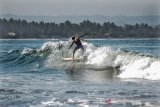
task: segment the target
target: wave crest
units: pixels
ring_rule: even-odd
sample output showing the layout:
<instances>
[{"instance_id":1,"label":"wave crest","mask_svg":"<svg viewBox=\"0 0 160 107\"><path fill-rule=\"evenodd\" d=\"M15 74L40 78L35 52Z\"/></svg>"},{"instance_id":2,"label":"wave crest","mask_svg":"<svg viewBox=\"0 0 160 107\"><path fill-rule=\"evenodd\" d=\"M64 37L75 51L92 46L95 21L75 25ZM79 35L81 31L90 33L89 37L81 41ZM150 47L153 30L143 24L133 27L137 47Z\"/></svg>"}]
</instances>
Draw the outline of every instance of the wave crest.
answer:
<instances>
[{"instance_id":1,"label":"wave crest","mask_svg":"<svg viewBox=\"0 0 160 107\"><path fill-rule=\"evenodd\" d=\"M44 44L41 48L41 49L46 50L44 49L49 48L49 50L52 46L52 52L48 57L47 61L46 62L46 66L53 67L58 67L56 68L63 67L70 67L74 65L74 66L79 67L83 67L79 65L87 66L91 66L93 68L101 68L112 67L114 68L119 67L120 71L120 73L118 76L118 77L123 78L139 78L155 80L160 80L160 62L159 58L151 57L152 56L143 55L139 53L129 52L121 50L115 50L110 47L105 47L107 46L101 47L97 47L90 43L84 42L83 43L85 50L84 55L83 52L80 50L79 50L75 53L75 57L79 57L83 59L81 62L66 62L62 61L62 58L65 57L71 57L74 46L73 47L71 50L68 50L69 43L65 41L60 41L62 42L48 42Z\"/></svg>"},{"instance_id":2,"label":"wave crest","mask_svg":"<svg viewBox=\"0 0 160 107\"><path fill-rule=\"evenodd\" d=\"M99 47L95 46L91 43L85 42L83 41L82 43L84 46L85 53L80 49L76 51L75 56L76 57L81 58L82 60L78 62L71 61L67 62L63 61L64 56L65 57L72 57L73 51L75 45L69 50L68 48L71 43L67 41L51 42L52 41L44 43L40 48L33 49L35 48L25 48L22 50L14 50L10 51L3 56L0 61L2 63L6 65L6 63L10 64L20 64L22 65L39 63L42 64L47 67L51 68L55 68L62 69L69 68L90 69L99 70L111 68L119 69L120 71L119 75L116 75L120 78L140 78L154 80L160 80L160 58L151 56L144 55L144 54L127 51L122 50L118 49L112 49L111 47L107 46L103 46Z\"/></svg>"}]
</instances>

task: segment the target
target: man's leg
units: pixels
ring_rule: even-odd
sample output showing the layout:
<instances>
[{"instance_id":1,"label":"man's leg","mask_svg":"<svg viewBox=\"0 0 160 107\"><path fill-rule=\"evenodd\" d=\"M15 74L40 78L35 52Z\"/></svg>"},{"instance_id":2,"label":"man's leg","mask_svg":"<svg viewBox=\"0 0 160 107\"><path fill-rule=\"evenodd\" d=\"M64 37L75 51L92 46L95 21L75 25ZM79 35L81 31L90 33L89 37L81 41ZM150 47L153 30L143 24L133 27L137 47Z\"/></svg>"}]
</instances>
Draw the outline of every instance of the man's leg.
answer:
<instances>
[{"instance_id":1,"label":"man's leg","mask_svg":"<svg viewBox=\"0 0 160 107\"><path fill-rule=\"evenodd\" d=\"M83 44L80 48L82 49L84 55L84 49Z\"/></svg>"},{"instance_id":2,"label":"man's leg","mask_svg":"<svg viewBox=\"0 0 160 107\"><path fill-rule=\"evenodd\" d=\"M78 51L79 47L77 46L76 46L73 52L72 60L73 58L74 60L74 55L77 49Z\"/></svg>"},{"instance_id":3,"label":"man's leg","mask_svg":"<svg viewBox=\"0 0 160 107\"><path fill-rule=\"evenodd\" d=\"M84 48L82 44L81 48L84 54Z\"/></svg>"}]
</instances>

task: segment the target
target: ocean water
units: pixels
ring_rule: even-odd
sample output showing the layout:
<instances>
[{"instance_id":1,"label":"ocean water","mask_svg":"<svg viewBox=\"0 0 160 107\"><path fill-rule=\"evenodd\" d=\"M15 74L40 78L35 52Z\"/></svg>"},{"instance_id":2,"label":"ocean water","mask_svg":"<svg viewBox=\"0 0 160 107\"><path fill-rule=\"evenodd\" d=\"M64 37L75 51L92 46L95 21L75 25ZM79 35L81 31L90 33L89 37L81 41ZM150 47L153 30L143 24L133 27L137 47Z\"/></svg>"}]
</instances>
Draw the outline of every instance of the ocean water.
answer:
<instances>
[{"instance_id":1,"label":"ocean water","mask_svg":"<svg viewBox=\"0 0 160 107\"><path fill-rule=\"evenodd\" d=\"M79 61L63 61L63 57L70 57L75 46L68 50L70 44L70 40L53 39L49 40L0 40L0 107L159 107L160 105L160 39L89 39L82 42L85 49L84 53L79 49L74 56L82 59Z\"/></svg>"}]
</instances>

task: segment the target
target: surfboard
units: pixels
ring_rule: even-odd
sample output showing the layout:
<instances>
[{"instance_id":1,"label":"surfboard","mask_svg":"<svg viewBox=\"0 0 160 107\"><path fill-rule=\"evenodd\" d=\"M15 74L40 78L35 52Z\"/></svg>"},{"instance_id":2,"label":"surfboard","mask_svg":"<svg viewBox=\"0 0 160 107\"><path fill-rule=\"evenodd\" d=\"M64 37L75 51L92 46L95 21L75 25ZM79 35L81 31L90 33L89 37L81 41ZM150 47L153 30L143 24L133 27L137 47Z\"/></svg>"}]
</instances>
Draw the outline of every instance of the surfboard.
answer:
<instances>
[{"instance_id":1,"label":"surfboard","mask_svg":"<svg viewBox=\"0 0 160 107\"><path fill-rule=\"evenodd\" d=\"M63 58L64 61L80 61L80 58L73 58L75 59L71 58Z\"/></svg>"}]
</instances>

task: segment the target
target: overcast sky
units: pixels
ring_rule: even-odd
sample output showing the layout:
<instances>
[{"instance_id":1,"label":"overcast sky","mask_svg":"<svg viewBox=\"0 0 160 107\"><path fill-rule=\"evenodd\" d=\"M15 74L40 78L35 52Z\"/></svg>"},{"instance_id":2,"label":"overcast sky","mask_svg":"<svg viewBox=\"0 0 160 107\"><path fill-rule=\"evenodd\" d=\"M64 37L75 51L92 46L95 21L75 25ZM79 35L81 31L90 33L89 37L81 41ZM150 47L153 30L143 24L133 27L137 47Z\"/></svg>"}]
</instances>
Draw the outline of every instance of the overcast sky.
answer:
<instances>
[{"instance_id":1,"label":"overcast sky","mask_svg":"<svg viewBox=\"0 0 160 107\"><path fill-rule=\"evenodd\" d=\"M96 15L115 16L120 15L129 16L133 16L152 15L160 15L160 0L0 0L0 14L7 14L26 15L45 15L49 16L66 15Z\"/></svg>"}]
</instances>

